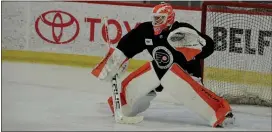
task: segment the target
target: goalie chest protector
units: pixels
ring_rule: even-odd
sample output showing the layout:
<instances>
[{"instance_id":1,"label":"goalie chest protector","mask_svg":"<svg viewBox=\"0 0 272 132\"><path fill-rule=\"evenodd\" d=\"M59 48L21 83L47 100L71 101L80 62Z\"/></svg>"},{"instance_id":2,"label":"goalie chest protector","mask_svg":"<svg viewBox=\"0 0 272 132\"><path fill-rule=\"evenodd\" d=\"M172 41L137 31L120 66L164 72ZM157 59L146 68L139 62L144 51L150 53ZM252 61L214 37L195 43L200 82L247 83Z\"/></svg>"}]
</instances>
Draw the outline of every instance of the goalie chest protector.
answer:
<instances>
[{"instance_id":1,"label":"goalie chest protector","mask_svg":"<svg viewBox=\"0 0 272 132\"><path fill-rule=\"evenodd\" d=\"M186 57L172 45L169 44L167 40L169 34L176 29L182 27L186 27L195 30L190 24L186 23L174 22L170 28L171 29L162 31L159 35L154 35L153 27L151 22L144 22L123 37L118 44L117 48L118 48L125 53L124 54L129 58L133 58L132 57L146 49L152 57L153 58L152 63L155 70L160 79L171 66L173 63L177 63L180 66L184 68L187 62Z\"/></svg>"}]
</instances>

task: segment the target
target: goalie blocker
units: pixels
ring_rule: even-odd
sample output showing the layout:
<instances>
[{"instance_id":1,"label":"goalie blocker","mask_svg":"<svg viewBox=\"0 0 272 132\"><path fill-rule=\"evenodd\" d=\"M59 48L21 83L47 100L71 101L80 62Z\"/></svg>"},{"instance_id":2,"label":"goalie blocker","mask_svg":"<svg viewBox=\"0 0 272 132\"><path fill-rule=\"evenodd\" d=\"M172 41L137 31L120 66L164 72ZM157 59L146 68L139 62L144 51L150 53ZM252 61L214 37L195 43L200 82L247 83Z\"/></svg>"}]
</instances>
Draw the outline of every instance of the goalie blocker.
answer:
<instances>
[{"instance_id":1,"label":"goalie blocker","mask_svg":"<svg viewBox=\"0 0 272 132\"><path fill-rule=\"evenodd\" d=\"M167 4L161 4L154 7L153 12L154 18L152 22L145 22L141 24L136 28L127 33L119 42L116 48L115 47L111 47L105 58L93 69L92 74L102 80L108 81L117 73L124 71L122 65L127 62L127 60L146 49L153 58L153 60L145 64L125 78L122 82L121 95L122 111L125 116L134 116L146 110L150 106L150 102L156 97L156 93L155 89L161 85L164 87L164 91L169 92L175 99L189 108L208 121L212 127L216 127L233 122L233 117L230 106L227 101L206 88L186 71L186 64L191 61L194 60L197 55L203 54L203 49L207 49L207 45L213 45L214 43L210 37L201 33L188 23L174 22L174 13L171 6ZM109 97L108 102L113 113L113 105L112 98ZM158 14L162 13L163 18Z\"/></svg>"}]
</instances>

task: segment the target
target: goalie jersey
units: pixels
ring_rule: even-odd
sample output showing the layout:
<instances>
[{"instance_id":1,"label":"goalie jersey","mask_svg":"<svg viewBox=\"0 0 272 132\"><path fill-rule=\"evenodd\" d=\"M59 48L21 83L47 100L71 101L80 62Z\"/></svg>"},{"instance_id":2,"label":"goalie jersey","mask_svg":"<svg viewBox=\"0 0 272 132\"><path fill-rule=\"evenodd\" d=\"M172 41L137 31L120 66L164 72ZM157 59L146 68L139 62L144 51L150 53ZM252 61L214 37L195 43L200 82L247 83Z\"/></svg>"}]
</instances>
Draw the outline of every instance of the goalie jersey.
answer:
<instances>
[{"instance_id":1,"label":"goalie jersey","mask_svg":"<svg viewBox=\"0 0 272 132\"><path fill-rule=\"evenodd\" d=\"M127 58L131 58L142 51L147 50L153 58L152 63L153 67L159 78L161 78L171 66L174 62L185 70L190 69L190 62L194 61L198 61L207 57L213 53L214 49L214 41L208 36L199 32L191 25L187 23L183 23L175 21L171 27L166 30L162 31L159 35L154 35L153 27L151 22L145 22L139 25L139 26L132 30L124 36L122 38L119 42L116 48L123 52Z\"/></svg>"}]
</instances>

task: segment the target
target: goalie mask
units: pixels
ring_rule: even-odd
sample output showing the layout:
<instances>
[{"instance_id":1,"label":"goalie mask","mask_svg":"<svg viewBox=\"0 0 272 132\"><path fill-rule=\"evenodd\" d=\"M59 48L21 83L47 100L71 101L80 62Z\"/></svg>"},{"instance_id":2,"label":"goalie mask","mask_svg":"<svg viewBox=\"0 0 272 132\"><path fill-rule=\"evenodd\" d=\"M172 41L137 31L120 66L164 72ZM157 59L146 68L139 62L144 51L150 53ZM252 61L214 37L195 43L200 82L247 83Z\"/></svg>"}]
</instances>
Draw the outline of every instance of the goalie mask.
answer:
<instances>
[{"instance_id":1,"label":"goalie mask","mask_svg":"<svg viewBox=\"0 0 272 132\"><path fill-rule=\"evenodd\" d=\"M169 26L171 26L174 22L175 16L175 12L173 10L172 6L168 4L164 3L158 5L153 8L151 18L152 16L152 23L154 31L154 34L157 35L159 34L165 29Z\"/></svg>"}]
</instances>

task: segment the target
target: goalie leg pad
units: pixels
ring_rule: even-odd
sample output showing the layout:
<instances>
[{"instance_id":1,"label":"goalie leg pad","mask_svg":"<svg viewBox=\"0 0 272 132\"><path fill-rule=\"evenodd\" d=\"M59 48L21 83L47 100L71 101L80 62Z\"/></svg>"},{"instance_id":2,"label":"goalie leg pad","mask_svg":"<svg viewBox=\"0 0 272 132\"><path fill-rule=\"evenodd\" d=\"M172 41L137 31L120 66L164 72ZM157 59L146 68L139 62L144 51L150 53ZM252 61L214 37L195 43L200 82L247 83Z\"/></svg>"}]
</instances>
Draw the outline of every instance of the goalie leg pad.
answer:
<instances>
[{"instance_id":1,"label":"goalie leg pad","mask_svg":"<svg viewBox=\"0 0 272 132\"><path fill-rule=\"evenodd\" d=\"M135 71L133 72L125 78L122 82L121 98L123 114L126 116L134 116L144 111L149 108L151 100L152 101L156 96L156 92L155 94L154 89L160 85L160 81L157 76L150 62L148 62ZM113 109L111 96L108 100L111 109Z\"/></svg>"},{"instance_id":2,"label":"goalie leg pad","mask_svg":"<svg viewBox=\"0 0 272 132\"><path fill-rule=\"evenodd\" d=\"M220 124L225 120L225 117L231 110L230 106L227 101L220 97L200 84L187 74L181 67L176 64L173 64L171 68L167 72L161 80L161 84L165 89L164 90L171 94L175 99L181 103L182 103L187 107L194 111L199 115L210 122L208 123L213 127L215 127Z\"/></svg>"}]
</instances>

